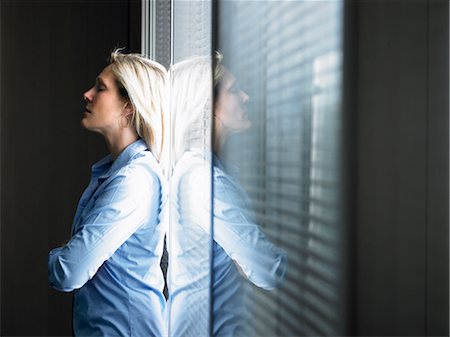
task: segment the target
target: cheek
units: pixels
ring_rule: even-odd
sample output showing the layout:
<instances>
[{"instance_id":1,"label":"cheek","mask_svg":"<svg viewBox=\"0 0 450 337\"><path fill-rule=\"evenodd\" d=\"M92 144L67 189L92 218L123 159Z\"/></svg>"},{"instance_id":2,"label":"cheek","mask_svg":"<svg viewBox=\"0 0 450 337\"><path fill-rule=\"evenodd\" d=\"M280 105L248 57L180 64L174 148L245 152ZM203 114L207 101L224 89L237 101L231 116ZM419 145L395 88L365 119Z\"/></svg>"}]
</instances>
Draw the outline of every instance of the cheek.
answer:
<instances>
[{"instance_id":1,"label":"cheek","mask_svg":"<svg viewBox=\"0 0 450 337\"><path fill-rule=\"evenodd\" d=\"M117 102L107 102L102 108L102 118L106 120L111 120L109 121L117 120L120 118L122 110L121 109L121 105L116 103Z\"/></svg>"},{"instance_id":2,"label":"cheek","mask_svg":"<svg viewBox=\"0 0 450 337\"><path fill-rule=\"evenodd\" d=\"M228 108L230 115L231 115L236 119L240 119L243 117L244 113L244 111L239 101L235 99L234 98L231 102L230 100L229 109Z\"/></svg>"},{"instance_id":3,"label":"cheek","mask_svg":"<svg viewBox=\"0 0 450 337\"><path fill-rule=\"evenodd\" d=\"M123 103L116 95L109 91L107 92L102 92L98 94L96 105L105 113L111 112L111 113L115 112L120 109Z\"/></svg>"},{"instance_id":4,"label":"cheek","mask_svg":"<svg viewBox=\"0 0 450 337\"><path fill-rule=\"evenodd\" d=\"M214 106L214 116L215 116L219 119L224 119L225 115L226 115L224 107L223 100L219 100L221 101L217 101Z\"/></svg>"},{"instance_id":5,"label":"cheek","mask_svg":"<svg viewBox=\"0 0 450 337\"><path fill-rule=\"evenodd\" d=\"M223 96L216 102L214 111L216 116L227 126L232 126L241 123L244 118L246 120L243 107L240 100L233 95L229 95L227 98Z\"/></svg>"}]
</instances>

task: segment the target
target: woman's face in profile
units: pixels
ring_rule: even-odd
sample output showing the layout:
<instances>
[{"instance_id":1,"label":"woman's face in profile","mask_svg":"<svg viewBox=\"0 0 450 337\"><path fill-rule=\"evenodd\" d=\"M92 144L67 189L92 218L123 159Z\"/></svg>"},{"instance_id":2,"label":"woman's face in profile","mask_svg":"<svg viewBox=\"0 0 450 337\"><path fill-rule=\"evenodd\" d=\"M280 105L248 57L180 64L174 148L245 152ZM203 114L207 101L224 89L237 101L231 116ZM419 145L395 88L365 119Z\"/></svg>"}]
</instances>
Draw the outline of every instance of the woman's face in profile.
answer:
<instances>
[{"instance_id":1,"label":"woman's face in profile","mask_svg":"<svg viewBox=\"0 0 450 337\"><path fill-rule=\"evenodd\" d=\"M95 84L92 88L85 92L83 96L86 102L86 108L81 122L82 126L88 130L98 132L104 135L110 132L120 128L120 121L122 116L123 116L126 103L123 98L120 97L118 87L111 70L111 66L107 66L99 75L96 80Z\"/></svg>"},{"instance_id":2,"label":"woman's face in profile","mask_svg":"<svg viewBox=\"0 0 450 337\"><path fill-rule=\"evenodd\" d=\"M225 128L229 132L237 132L245 130L251 126L251 122L248 118L246 104L250 97L243 91L239 87L234 76L225 68L223 76L216 100L215 107L215 116L220 122L221 127Z\"/></svg>"}]
</instances>

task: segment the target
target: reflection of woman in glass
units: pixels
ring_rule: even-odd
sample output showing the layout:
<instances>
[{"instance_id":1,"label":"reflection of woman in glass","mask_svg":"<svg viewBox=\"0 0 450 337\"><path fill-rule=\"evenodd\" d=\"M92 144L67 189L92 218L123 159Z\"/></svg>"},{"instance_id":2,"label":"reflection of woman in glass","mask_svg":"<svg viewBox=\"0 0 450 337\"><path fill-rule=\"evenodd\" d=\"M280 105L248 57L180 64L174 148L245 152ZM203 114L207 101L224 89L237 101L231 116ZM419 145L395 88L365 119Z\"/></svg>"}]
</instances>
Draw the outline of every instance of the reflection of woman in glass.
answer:
<instances>
[{"instance_id":1,"label":"reflection of woman in glass","mask_svg":"<svg viewBox=\"0 0 450 337\"><path fill-rule=\"evenodd\" d=\"M220 149L231 134L247 129L251 124L246 113L246 103L249 98L238 86L232 74L221 63L218 55L216 64L211 75L211 62L204 58L197 58L179 63L172 69L172 96L173 100L172 131L174 140L171 201L173 218L170 228L169 253L169 289L170 319L169 331L171 336L248 336L245 326L247 280L264 289L274 289L284 276L286 265L286 253L273 245L260 230L254 217L249 199L237 180L220 161ZM211 122L211 95L214 90L216 98L213 115L215 122ZM214 129L213 147L209 141L212 124ZM212 298L209 302L209 288ZM209 323L210 312L212 324Z\"/></svg>"},{"instance_id":2,"label":"reflection of woman in glass","mask_svg":"<svg viewBox=\"0 0 450 337\"><path fill-rule=\"evenodd\" d=\"M65 246L51 250L49 257L49 281L55 289L66 292L74 291L73 328L76 336L164 336L163 312L166 308L163 294L164 280L159 264L162 255L164 231L159 224L159 211L164 198L163 180L157 159L162 149L163 115L166 81L166 71L161 65L135 54L122 54L116 51L112 53L110 63L99 75L94 86L84 94L86 109L81 123L85 129L101 133L104 137L110 154L92 166L92 175L90 183L81 197L72 227L72 237Z\"/></svg>"}]
</instances>

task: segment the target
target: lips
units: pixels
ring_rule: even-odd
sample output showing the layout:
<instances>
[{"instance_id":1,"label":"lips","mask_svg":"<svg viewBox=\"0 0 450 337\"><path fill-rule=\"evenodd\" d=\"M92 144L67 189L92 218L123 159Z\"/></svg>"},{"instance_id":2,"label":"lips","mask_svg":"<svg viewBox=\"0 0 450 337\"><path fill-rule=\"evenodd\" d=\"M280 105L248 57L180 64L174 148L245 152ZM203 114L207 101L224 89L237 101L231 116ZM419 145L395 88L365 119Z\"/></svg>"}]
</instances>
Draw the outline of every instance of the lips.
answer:
<instances>
[{"instance_id":1,"label":"lips","mask_svg":"<svg viewBox=\"0 0 450 337\"><path fill-rule=\"evenodd\" d=\"M85 111L89 113L91 113L91 111L86 107L85 106Z\"/></svg>"}]
</instances>

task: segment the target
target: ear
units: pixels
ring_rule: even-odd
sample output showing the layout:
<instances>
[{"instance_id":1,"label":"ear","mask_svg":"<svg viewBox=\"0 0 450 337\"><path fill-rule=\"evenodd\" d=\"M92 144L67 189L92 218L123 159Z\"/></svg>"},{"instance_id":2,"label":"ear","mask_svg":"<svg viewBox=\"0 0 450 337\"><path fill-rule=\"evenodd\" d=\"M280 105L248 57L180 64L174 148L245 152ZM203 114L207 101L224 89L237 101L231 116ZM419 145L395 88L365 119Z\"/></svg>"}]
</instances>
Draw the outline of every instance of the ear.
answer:
<instances>
[{"instance_id":1,"label":"ear","mask_svg":"<svg viewBox=\"0 0 450 337\"><path fill-rule=\"evenodd\" d=\"M129 117L133 115L134 113L134 108L131 102L129 101L128 101L124 104L123 108L124 114L125 117Z\"/></svg>"},{"instance_id":2,"label":"ear","mask_svg":"<svg viewBox=\"0 0 450 337\"><path fill-rule=\"evenodd\" d=\"M222 116L224 108L223 107L223 103L221 99L216 99L214 102L213 110L213 114L216 119L219 118L219 120Z\"/></svg>"}]
</instances>

